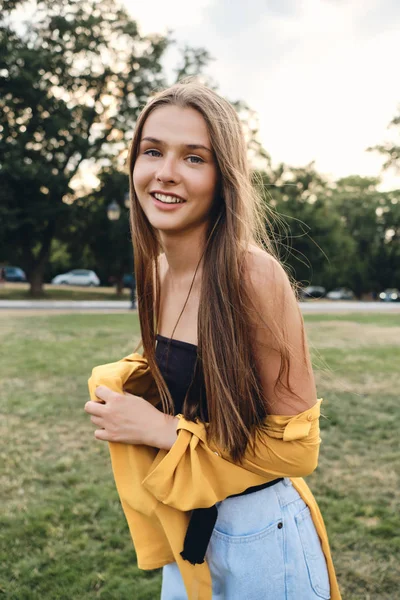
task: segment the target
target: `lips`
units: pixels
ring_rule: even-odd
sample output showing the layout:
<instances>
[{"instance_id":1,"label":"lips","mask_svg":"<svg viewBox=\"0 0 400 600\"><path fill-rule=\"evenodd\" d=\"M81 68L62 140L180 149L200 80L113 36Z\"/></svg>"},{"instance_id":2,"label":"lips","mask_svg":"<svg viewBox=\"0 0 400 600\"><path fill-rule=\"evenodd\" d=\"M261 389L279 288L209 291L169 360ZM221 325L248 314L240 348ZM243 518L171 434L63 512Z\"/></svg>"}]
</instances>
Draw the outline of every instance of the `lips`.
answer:
<instances>
[{"instance_id":1,"label":"lips","mask_svg":"<svg viewBox=\"0 0 400 600\"><path fill-rule=\"evenodd\" d=\"M159 191L154 191L150 193L155 200L163 204L168 205L173 205L182 204L186 202L186 200L180 196L176 194L167 193Z\"/></svg>"}]
</instances>

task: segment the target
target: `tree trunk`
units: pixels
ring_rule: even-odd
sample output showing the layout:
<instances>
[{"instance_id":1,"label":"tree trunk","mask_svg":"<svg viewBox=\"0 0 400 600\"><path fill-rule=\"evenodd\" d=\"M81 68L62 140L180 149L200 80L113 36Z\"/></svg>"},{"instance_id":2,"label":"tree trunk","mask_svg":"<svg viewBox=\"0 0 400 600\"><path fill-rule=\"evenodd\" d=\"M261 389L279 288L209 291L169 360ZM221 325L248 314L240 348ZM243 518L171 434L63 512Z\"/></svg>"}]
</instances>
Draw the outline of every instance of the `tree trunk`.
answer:
<instances>
[{"instance_id":1,"label":"tree trunk","mask_svg":"<svg viewBox=\"0 0 400 600\"><path fill-rule=\"evenodd\" d=\"M35 266L31 273L30 278L30 288L29 293L31 297L35 298L43 296L43 288L44 266L45 266L43 263L42 269L39 265Z\"/></svg>"}]
</instances>

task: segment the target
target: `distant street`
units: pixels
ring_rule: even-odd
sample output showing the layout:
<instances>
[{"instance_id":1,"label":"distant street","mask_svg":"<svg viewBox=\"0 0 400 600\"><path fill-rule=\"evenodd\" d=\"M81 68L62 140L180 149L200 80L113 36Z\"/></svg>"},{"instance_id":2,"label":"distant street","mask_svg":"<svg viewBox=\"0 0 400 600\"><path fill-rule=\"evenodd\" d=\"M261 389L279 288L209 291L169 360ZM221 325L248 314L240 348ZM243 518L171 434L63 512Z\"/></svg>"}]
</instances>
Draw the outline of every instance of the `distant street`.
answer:
<instances>
[{"instance_id":1,"label":"distant street","mask_svg":"<svg viewBox=\"0 0 400 600\"><path fill-rule=\"evenodd\" d=\"M400 303L392 302L373 302L351 301L311 301L306 302L300 302L301 309L303 313L341 313L356 312L393 313L400 313Z\"/></svg>"},{"instance_id":2,"label":"distant street","mask_svg":"<svg viewBox=\"0 0 400 600\"><path fill-rule=\"evenodd\" d=\"M64 313L73 312L99 312L110 313L130 310L130 304L129 300L117 301L49 301L45 300L41 301L13 300L0 300L0 314L12 312L29 313L60 312ZM299 303L303 314L316 313L345 313L354 312L365 313L369 312L380 313L400 313L400 303L372 302L346 301L308 301Z\"/></svg>"}]
</instances>

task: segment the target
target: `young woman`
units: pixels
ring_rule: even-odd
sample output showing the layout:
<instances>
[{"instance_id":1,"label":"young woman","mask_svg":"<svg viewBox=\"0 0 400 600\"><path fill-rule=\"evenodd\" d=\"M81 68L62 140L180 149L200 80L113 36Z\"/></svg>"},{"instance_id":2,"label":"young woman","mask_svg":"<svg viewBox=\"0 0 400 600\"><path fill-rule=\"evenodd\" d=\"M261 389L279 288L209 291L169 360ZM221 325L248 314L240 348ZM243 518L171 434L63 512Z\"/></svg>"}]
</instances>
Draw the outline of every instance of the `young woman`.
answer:
<instances>
[{"instance_id":1,"label":"young woman","mask_svg":"<svg viewBox=\"0 0 400 600\"><path fill-rule=\"evenodd\" d=\"M118 395L102 385L95 395L106 404L87 402L86 409L97 426L96 439L159 449L162 455L142 485L161 503L190 516L181 554L152 563L163 566L162 600L204 599L182 580L183 563L199 566L205 560L211 574L213 600L310 600L340 598L322 520L308 487L289 477L309 474L316 467L319 443L319 407L301 314L289 279L273 253L268 234L268 224L250 180L245 142L237 114L228 102L204 86L192 82L174 85L149 101L138 121L130 153L131 213L140 321L143 351L162 400L157 407L133 394ZM158 517L168 540L168 524Z\"/></svg>"}]
</instances>

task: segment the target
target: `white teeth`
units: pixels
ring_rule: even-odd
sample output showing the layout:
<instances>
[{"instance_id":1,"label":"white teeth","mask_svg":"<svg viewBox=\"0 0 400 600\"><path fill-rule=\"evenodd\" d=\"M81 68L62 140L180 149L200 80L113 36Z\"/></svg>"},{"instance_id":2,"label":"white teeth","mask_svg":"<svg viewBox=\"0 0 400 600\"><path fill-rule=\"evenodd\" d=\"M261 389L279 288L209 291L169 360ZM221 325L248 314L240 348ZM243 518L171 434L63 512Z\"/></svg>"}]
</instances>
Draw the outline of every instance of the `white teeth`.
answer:
<instances>
[{"instance_id":1,"label":"white teeth","mask_svg":"<svg viewBox=\"0 0 400 600\"><path fill-rule=\"evenodd\" d=\"M173 204L178 203L182 203L185 201L176 197L162 194L158 193L154 193L154 197L158 200L164 203Z\"/></svg>"}]
</instances>

